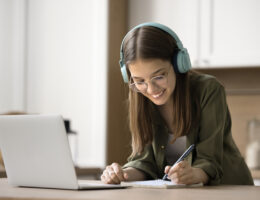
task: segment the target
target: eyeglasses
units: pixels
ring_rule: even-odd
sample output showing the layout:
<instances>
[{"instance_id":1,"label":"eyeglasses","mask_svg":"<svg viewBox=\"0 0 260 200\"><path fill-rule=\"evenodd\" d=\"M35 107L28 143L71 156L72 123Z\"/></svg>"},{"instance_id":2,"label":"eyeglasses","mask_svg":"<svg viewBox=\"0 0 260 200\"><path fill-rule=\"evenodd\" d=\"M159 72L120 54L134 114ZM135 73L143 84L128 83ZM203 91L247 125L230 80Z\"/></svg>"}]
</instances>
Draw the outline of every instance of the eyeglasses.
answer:
<instances>
[{"instance_id":1,"label":"eyeglasses","mask_svg":"<svg viewBox=\"0 0 260 200\"><path fill-rule=\"evenodd\" d=\"M153 77L147 82L142 81L138 82L134 82L132 78L131 79L133 83L129 84L130 89L131 89L136 92L146 93L144 92L146 92L148 88L148 84L149 82L154 86L161 88L166 87L168 82L168 75L169 73L170 67L169 70L166 72L164 74Z\"/></svg>"}]
</instances>

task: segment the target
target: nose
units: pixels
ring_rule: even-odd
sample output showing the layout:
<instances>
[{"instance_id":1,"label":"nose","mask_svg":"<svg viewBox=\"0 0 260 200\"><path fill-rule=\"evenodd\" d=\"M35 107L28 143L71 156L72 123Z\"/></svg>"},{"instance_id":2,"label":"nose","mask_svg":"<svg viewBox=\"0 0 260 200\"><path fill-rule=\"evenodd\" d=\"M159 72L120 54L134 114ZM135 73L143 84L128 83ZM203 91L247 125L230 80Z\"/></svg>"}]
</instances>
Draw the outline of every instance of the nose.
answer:
<instances>
[{"instance_id":1,"label":"nose","mask_svg":"<svg viewBox=\"0 0 260 200\"><path fill-rule=\"evenodd\" d=\"M152 83L153 82L148 82L147 85L147 93L149 94L153 94L157 92L158 90L158 86L157 85Z\"/></svg>"}]
</instances>

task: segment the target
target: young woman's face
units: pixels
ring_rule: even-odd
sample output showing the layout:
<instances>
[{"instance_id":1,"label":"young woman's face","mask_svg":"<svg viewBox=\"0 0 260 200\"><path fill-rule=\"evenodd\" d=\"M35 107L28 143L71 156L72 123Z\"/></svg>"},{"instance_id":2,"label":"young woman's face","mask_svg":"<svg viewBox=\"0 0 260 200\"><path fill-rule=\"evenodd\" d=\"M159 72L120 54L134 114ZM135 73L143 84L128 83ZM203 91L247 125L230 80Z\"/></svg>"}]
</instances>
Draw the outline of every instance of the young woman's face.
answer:
<instances>
[{"instance_id":1,"label":"young woman's face","mask_svg":"<svg viewBox=\"0 0 260 200\"><path fill-rule=\"evenodd\" d=\"M160 59L149 59L145 60L143 59L139 59L129 65L129 69L131 76L131 83L135 83L135 87L145 96L151 100L154 104L158 105L162 105L166 104L172 100L172 95L175 88L176 82L176 76L172 65L169 61L165 61Z\"/></svg>"}]
</instances>

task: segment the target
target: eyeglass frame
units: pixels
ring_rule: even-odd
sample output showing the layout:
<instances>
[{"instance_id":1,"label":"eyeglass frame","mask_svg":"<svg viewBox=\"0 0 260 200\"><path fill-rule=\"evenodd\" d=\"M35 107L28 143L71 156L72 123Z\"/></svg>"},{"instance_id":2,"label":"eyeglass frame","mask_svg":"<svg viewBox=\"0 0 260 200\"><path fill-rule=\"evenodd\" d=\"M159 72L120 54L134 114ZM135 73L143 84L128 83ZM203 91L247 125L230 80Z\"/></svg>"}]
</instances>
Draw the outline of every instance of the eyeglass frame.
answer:
<instances>
[{"instance_id":1,"label":"eyeglass frame","mask_svg":"<svg viewBox=\"0 0 260 200\"><path fill-rule=\"evenodd\" d=\"M145 82L146 81L140 82L134 82L133 79L131 76L130 79L131 81L132 79L133 83L130 83L128 84L130 89L135 92L142 93L146 92L148 88L148 83L151 82L152 84L157 86L158 87L162 87L154 82L152 82L152 80L157 78L160 77L165 77L166 79L166 85L168 82L168 78L169 72L172 67L169 67L169 68L165 75L160 75L152 77L149 81ZM138 90L136 86L136 84L139 84L137 83L141 83L146 85L146 89L143 91Z\"/></svg>"}]
</instances>

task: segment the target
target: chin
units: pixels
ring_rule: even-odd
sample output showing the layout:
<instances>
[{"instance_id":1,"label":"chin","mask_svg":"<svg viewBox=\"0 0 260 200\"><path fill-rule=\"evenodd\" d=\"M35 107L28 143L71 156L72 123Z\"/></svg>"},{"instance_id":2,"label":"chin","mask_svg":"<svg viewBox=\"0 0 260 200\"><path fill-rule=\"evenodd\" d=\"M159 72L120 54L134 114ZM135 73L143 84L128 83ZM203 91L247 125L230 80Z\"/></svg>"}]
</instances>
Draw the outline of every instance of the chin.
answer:
<instances>
[{"instance_id":1,"label":"chin","mask_svg":"<svg viewBox=\"0 0 260 200\"><path fill-rule=\"evenodd\" d=\"M166 102L156 101L152 101L155 105L160 106L164 105L165 103Z\"/></svg>"},{"instance_id":2,"label":"chin","mask_svg":"<svg viewBox=\"0 0 260 200\"><path fill-rule=\"evenodd\" d=\"M155 105L159 106L163 106L162 105L166 104L166 100L164 99L153 99L149 98L151 102L152 101Z\"/></svg>"}]
</instances>

